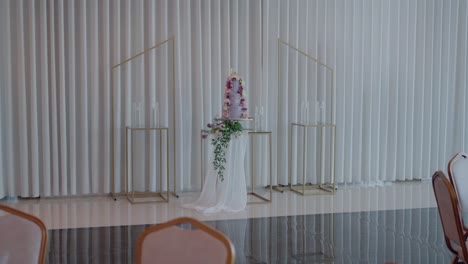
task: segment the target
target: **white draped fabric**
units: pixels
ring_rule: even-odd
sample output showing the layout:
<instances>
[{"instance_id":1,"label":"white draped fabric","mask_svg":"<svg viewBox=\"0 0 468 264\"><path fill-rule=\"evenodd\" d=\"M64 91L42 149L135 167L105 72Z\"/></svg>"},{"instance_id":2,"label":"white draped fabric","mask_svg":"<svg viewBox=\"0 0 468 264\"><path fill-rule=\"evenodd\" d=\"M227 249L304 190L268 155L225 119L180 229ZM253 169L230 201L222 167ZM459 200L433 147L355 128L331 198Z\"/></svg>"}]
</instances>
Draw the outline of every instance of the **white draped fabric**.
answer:
<instances>
[{"instance_id":1,"label":"white draped fabric","mask_svg":"<svg viewBox=\"0 0 468 264\"><path fill-rule=\"evenodd\" d=\"M107 193L111 190L110 93L110 67L125 58L172 36L176 37L176 124L177 154L175 162L178 189L187 190L199 187L200 155L199 130L221 111L223 82L231 66L245 79L249 95L249 113L257 106L265 106L265 127L273 132L273 159L276 163L272 183L288 184L288 123L278 118L281 113L289 122L297 120L299 100L291 96L301 94L296 81L303 79L302 62L293 56L287 56L280 77L287 82L288 91L278 91L277 36L335 68L335 119L337 127L336 182L358 184L411 179L428 179L436 169L445 168L448 160L454 153L467 148L468 114L467 64L468 60L468 6L465 0L444 1L428 0L345 0L317 1L312 0L232 1L187 1L177 0L103 1L3 0L0 6L0 197L7 195L28 197ZM259 184L266 184L267 174L262 170L259 178ZM121 163L116 162L116 177L122 177ZM143 74L145 82L150 76ZM278 108L278 95L282 104Z\"/></svg>"},{"instance_id":2,"label":"white draped fabric","mask_svg":"<svg viewBox=\"0 0 468 264\"><path fill-rule=\"evenodd\" d=\"M249 135L245 133L239 137L231 139L228 147L225 152L226 163L224 165L225 169L223 175L223 180L220 179L217 172L212 165L214 158L214 146L210 144L210 148L208 148L208 161L211 166L207 166L206 174L204 180L202 191L199 198L193 203L184 205L185 208L193 209L199 212L205 213L228 212L238 212L244 210L247 204L247 196L245 170L244 163L247 144ZM211 136L206 139L210 140Z\"/></svg>"}]
</instances>

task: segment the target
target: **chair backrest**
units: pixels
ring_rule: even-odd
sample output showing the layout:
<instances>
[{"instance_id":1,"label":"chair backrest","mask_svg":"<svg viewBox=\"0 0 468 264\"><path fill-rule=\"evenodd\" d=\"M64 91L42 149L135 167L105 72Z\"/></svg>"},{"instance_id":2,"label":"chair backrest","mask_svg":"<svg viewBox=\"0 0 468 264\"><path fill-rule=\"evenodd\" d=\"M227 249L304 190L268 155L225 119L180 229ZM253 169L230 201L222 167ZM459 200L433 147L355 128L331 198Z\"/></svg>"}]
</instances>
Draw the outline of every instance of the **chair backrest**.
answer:
<instances>
[{"instance_id":1,"label":"chair backrest","mask_svg":"<svg viewBox=\"0 0 468 264\"><path fill-rule=\"evenodd\" d=\"M194 219L185 217L180 218L148 228L140 237L137 245L136 260L136 264L157 263L234 263L235 255L234 247L231 241L222 233ZM197 228L192 230L183 229L176 226L187 223Z\"/></svg>"},{"instance_id":2,"label":"chair backrest","mask_svg":"<svg viewBox=\"0 0 468 264\"><path fill-rule=\"evenodd\" d=\"M465 152L460 152L453 157L449 162L448 167L448 175L451 182L455 188L456 193L459 200L460 205L462 212L468 212L468 154L464 153Z\"/></svg>"},{"instance_id":3,"label":"chair backrest","mask_svg":"<svg viewBox=\"0 0 468 264\"><path fill-rule=\"evenodd\" d=\"M38 218L34 216L4 205L0 205L0 263L18 264L27 263L37 263L41 264L45 263L46 257L47 239L48 241L47 230L43 222Z\"/></svg>"},{"instance_id":4,"label":"chair backrest","mask_svg":"<svg viewBox=\"0 0 468 264\"><path fill-rule=\"evenodd\" d=\"M463 237L463 230L461 220L459 213L459 206L457 197L454 188L442 171L437 171L432 178L433 187L438 209L444 232L446 242L448 249L458 256L458 248L453 248L452 242L461 247L462 258L468 261L468 254L464 238Z\"/></svg>"}]
</instances>

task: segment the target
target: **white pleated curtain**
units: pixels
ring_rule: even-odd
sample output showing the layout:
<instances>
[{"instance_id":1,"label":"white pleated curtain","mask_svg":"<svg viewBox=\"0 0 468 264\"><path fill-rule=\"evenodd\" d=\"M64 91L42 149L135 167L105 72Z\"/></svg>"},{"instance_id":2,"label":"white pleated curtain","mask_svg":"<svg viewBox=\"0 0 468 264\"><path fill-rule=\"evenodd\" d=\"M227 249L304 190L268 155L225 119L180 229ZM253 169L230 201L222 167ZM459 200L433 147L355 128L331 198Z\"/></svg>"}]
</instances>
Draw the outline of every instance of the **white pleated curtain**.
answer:
<instances>
[{"instance_id":1,"label":"white pleated curtain","mask_svg":"<svg viewBox=\"0 0 468 264\"><path fill-rule=\"evenodd\" d=\"M220 114L225 80L230 66L234 68L249 82L251 103L257 98L261 84L261 1L172 1L1 1L1 51L2 113L1 141L2 145L0 195L21 196L25 197L92 194L107 193L111 191L111 101L110 72L111 66L172 36L176 37L176 87L176 128L177 148L176 166L178 189L186 190L198 187L200 182L200 131L215 115ZM123 103L129 91L121 91L121 83L117 83L115 105L120 115L115 121L119 131L123 132L124 125L129 125ZM115 146L115 173L118 180L124 176L124 135L119 133ZM146 72L139 75L122 77L121 81L135 84L139 78L142 83L151 83L155 76ZM168 102L161 102L165 122L170 122L173 113L168 110L173 106ZM116 180L116 192L122 191L122 181Z\"/></svg>"},{"instance_id":2,"label":"white pleated curtain","mask_svg":"<svg viewBox=\"0 0 468 264\"><path fill-rule=\"evenodd\" d=\"M335 121L337 126L336 177L338 183L373 184L384 181L428 179L436 169L445 169L448 159L455 153L467 148L466 136L468 116L466 112L468 95L467 78L467 1L337 1L266 1L264 6L269 43L265 48L266 59L265 78L268 82L266 92L271 93L270 101L275 102L277 48L273 43L278 33L281 38L335 69ZM286 105L281 107L280 112L287 108L289 119L298 120L299 112L291 112L292 104L300 105L300 100L294 101L284 99L301 93L295 84L303 79L281 71L282 78L286 78L287 91L282 91L281 98ZM285 123L276 124L274 118L270 118L273 128L278 127L278 161L287 160L289 134ZM293 55L284 60L287 66L281 65L301 77L302 62ZM288 174L287 166L278 166L279 181ZM268 112L275 114L277 107L271 103Z\"/></svg>"},{"instance_id":3,"label":"white pleated curtain","mask_svg":"<svg viewBox=\"0 0 468 264\"><path fill-rule=\"evenodd\" d=\"M288 91L280 91L280 101L285 105L278 108L278 36L335 69L335 121L337 126L336 179L338 183L362 184L411 179L428 179L436 169L443 169L451 155L467 147L466 132L468 128L467 49L467 1L412 0L408 1L373 0L297 1L24 1L0 1L0 145L0 196L22 196L27 197L107 193L111 191L110 90L110 67L124 59L171 36L176 37L176 127L177 150L176 165L178 188L184 190L198 188L200 172L200 143L199 132L221 109L223 88L228 69L232 66L246 81L249 93L249 111L252 116L255 106L265 106L265 127L273 132L273 184L289 182L287 122L278 123L280 111L287 111L288 123L298 118L298 110L292 106L301 102L289 95L302 93L293 85L302 78L287 74L301 68L301 61L289 56L280 77L287 82ZM267 174L263 168L258 182L266 183ZM115 164L116 177L122 176L121 164ZM145 74L145 83L151 77Z\"/></svg>"}]
</instances>

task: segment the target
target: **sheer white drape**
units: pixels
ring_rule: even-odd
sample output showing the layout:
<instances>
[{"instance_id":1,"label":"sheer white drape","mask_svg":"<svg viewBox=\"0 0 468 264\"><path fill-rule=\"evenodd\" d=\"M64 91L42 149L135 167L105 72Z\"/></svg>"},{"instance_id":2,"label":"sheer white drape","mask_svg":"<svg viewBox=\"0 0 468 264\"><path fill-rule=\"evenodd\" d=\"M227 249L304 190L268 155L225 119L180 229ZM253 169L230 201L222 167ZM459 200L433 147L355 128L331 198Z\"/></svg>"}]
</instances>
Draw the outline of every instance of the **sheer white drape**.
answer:
<instances>
[{"instance_id":1,"label":"sheer white drape","mask_svg":"<svg viewBox=\"0 0 468 264\"><path fill-rule=\"evenodd\" d=\"M277 36L335 68L337 143L336 175L338 183L370 183L419 178L428 179L437 168L445 168L448 158L454 153L467 147L466 133L468 129L467 48L467 2L426 0L397 1L384 0L288 1L149 1L56 1L0 1L0 127L0 195L47 196L106 193L110 191L110 67L121 60L168 37L175 36L177 40L176 113L178 147L176 160L178 187L185 190L199 187L200 155L199 131L214 116L220 113L224 79L230 65L243 76L248 86L250 114L256 106L265 106L266 127L274 132L274 160L278 161L274 171L274 183L288 183L288 130L278 130L277 113L283 110L277 107ZM293 80L285 71L282 75L290 84L288 93L297 93ZM287 68L296 69L300 62L289 57ZM299 113L292 111L286 114L292 119ZM284 103L294 104L285 94Z\"/></svg>"},{"instance_id":2,"label":"sheer white drape","mask_svg":"<svg viewBox=\"0 0 468 264\"><path fill-rule=\"evenodd\" d=\"M208 166L205 173L202 191L197 200L192 203L183 205L183 207L203 213L232 212L239 212L245 210L247 203L247 196L245 170L244 166L245 154L249 135L246 133L238 137L233 137L230 144L226 150L225 157L228 162L225 166L223 176L223 180L219 179L218 171L212 166ZM213 162L215 157L214 152L214 145L208 149L209 163ZM207 140L211 140L213 137L211 134Z\"/></svg>"}]
</instances>

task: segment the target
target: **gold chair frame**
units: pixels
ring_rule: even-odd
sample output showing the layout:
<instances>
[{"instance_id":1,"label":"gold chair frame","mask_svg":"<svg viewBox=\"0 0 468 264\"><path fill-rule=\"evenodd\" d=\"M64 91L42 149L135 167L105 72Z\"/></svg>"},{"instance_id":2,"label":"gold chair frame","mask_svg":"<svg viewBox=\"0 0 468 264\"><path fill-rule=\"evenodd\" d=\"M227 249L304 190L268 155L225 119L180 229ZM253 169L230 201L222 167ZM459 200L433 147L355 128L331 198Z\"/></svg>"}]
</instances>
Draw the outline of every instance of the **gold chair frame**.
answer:
<instances>
[{"instance_id":1,"label":"gold chair frame","mask_svg":"<svg viewBox=\"0 0 468 264\"><path fill-rule=\"evenodd\" d=\"M145 230L142 234L138 240L137 244L136 253L136 264L142 264L143 243L147 236L153 233L164 229L182 224L189 224L208 234L209 235L222 242L225 247L227 251L227 264L235 264L235 249L231 241L224 234L213 228L195 219L187 217L182 217L169 221L165 223L158 224Z\"/></svg>"},{"instance_id":2,"label":"gold chair frame","mask_svg":"<svg viewBox=\"0 0 468 264\"><path fill-rule=\"evenodd\" d=\"M455 189L451 182L450 182L442 171L438 171L434 173L432 179L432 183L440 217L442 224L444 232L444 236L446 243L448 249L455 255L452 260L452 263L457 263L460 258L460 252L464 260L468 260L468 254L467 245L465 241L465 237L463 233L463 228L462 219L459 212L460 207ZM445 215L443 213L441 209L441 205L448 206L452 206L451 211L453 214L454 219L452 219L456 224L447 226L445 225L443 220ZM436 190L438 185L442 184L448 192L449 197L440 197ZM459 249L453 247L454 243L459 245ZM441 200L443 198L449 198L449 201ZM457 239L459 241L454 241L453 238Z\"/></svg>"},{"instance_id":3,"label":"gold chair frame","mask_svg":"<svg viewBox=\"0 0 468 264\"><path fill-rule=\"evenodd\" d=\"M0 211L4 211L16 216L27 220L34 223L35 224L40 228L41 232L41 243L38 263L41 264L45 264L46 262L47 245L48 241L48 236L47 229L44 223L40 219L35 216L10 207L4 205L0 205Z\"/></svg>"}]
</instances>

